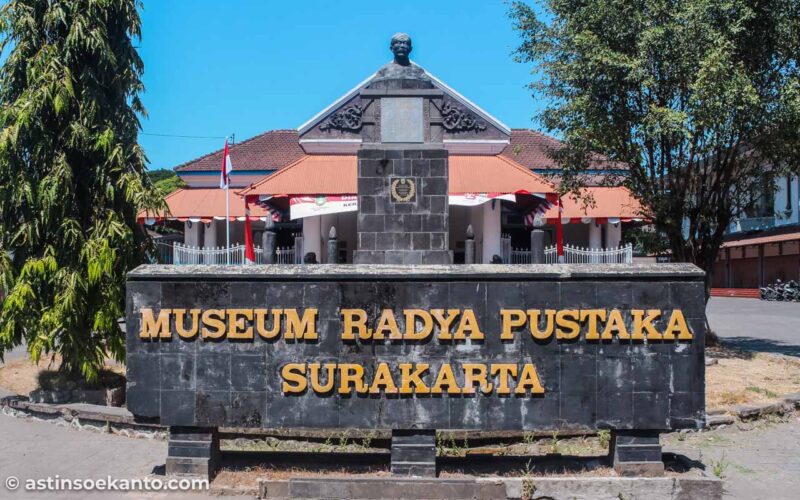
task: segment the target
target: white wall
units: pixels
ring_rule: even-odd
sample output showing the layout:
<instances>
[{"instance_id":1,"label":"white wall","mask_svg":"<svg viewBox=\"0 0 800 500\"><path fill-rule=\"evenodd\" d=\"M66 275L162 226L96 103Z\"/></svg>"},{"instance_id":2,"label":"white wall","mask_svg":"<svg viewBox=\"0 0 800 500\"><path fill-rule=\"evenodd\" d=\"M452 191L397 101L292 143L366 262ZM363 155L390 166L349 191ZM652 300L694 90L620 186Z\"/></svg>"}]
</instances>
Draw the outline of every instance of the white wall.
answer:
<instances>
[{"instance_id":1,"label":"white wall","mask_svg":"<svg viewBox=\"0 0 800 500\"><path fill-rule=\"evenodd\" d=\"M615 224L607 223L605 224L606 236L606 248L615 248L620 246L622 235L622 224L620 223Z\"/></svg>"},{"instance_id":2,"label":"white wall","mask_svg":"<svg viewBox=\"0 0 800 500\"><path fill-rule=\"evenodd\" d=\"M302 219L303 227L304 249L304 255L310 252L314 252L318 262L323 262L321 249L322 247L321 224L321 216L310 216Z\"/></svg>"},{"instance_id":3,"label":"white wall","mask_svg":"<svg viewBox=\"0 0 800 500\"><path fill-rule=\"evenodd\" d=\"M589 233L589 237L588 248L602 248L602 227L593 221L591 223L587 224Z\"/></svg>"},{"instance_id":4,"label":"white wall","mask_svg":"<svg viewBox=\"0 0 800 500\"><path fill-rule=\"evenodd\" d=\"M492 255L498 255L502 256L501 231L501 203L498 199L497 202L488 202L482 205L483 219L483 226L482 230L483 238L482 263L491 263Z\"/></svg>"},{"instance_id":5,"label":"white wall","mask_svg":"<svg viewBox=\"0 0 800 500\"><path fill-rule=\"evenodd\" d=\"M787 178L785 177L778 180L778 189L775 194L774 210L776 215L776 225L780 225L795 224L800 222L800 207L798 204L798 190L800 190L800 178L794 176L790 180L790 188L787 190ZM789 209L787 211L787 200Z\"/></svg>"},{"instance_id":6,"label":"white wall","mask_svg":"<svg viewBox=\"0 0 800 500\"><path fill-rule=\"evenodd\" d=\"M184 224L184 244L188 246L198 247L203 245L203 223L186 221Z\"/></svg>"}]
</instances>

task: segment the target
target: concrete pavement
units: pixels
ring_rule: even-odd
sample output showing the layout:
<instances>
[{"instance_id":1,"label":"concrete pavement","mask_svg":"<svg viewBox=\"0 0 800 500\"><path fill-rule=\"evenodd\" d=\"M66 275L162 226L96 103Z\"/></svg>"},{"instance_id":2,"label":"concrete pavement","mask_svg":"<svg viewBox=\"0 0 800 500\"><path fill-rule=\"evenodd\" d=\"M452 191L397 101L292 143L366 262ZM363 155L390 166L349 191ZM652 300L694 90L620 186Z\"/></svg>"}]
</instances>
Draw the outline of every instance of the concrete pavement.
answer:
<instances>
[{"instance_id":1,"label":"concrete pavement","mask_svg":"<svg viewBox=\"0 0 800 500\"><path fill-rule=\"evenodd\" d=\"M772 423L764 421L731 425L721 429L688 434L679 439L676 433L661 438L665 451L679 453L705 464L708 474L721 473L724 480L725 499L758 500L786 500L797 499L800 488L800 419L793 415L788 422Z\"/></svg>"},{"instance_id":2,"label":"concrete pavement","mask_svg":"<svg viewBox=\"0 0 800 500\"><path fill-rule=\"evenodd\" d=\"M711 329L729 346L750 351L778 353L800 357L800 303L775 302L744 298L712 297L707 305L707 315Z\"/></svg>"},{"instance_id":3,"label":"concrete pavement","mask_svg":"<svg viewBox=\"0 0 800 500\"><path fill-rule=\"evenodd\" d=\"M152 493L136 492L124 494L120 493L96 492L88 495L84 492L26 492L19 489L10 492L4 483L9 476L17 477L23 486L26 479L44 479L57 476L72 479L103 479L109 476L118 479L129 479L151 477L165 478L154 474L163 474L163 466L167 451L167 442L157 440L129 438L121 436L71 428L51 422L37 421L0 414L0 498L7 499L51 498L77 500L93 496L97 498L186 498L195 499L208 498L208 494Z\"/></svg>"}]
</instances>

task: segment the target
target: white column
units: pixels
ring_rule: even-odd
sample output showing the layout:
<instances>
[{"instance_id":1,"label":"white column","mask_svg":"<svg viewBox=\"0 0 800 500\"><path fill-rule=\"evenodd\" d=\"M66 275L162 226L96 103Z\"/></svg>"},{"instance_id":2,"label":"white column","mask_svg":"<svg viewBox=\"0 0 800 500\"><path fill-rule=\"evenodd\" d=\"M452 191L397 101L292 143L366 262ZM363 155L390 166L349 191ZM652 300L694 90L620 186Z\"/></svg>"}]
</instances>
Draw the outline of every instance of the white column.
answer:
<instances>
[{"instance_id":1,"label":"white column","mask_svg":"<svg viewBox=\"0 0 800 500\"><path fill-rule=\"evenodd\" d=\"M320 251L321 253L317 255L317 260L320 262L327 262L327 245L330 228L337 225L337 220L338 218L336 214L326 214L320 216L320 238L321 242ZM340 227L337 227L337 231L339 231Z\"/></svg>"},{"instance_id":2,"label":"white column","mask_svg":"<svg viewBox=\"0 0 800 500\"><path fill-rule=\"evenodd\" d=\"M309 252L314 252L316 256L317 262L322 262L321 243L321 220L320 216L310 216L302 219L303 223L304 251L304 255Z\"/></svg>"},{"instance_id":3,"label":"white column","mask_svg":"<svg viewBox=\"0 0 800 500\"><path fill-rule=\"evenodd\" d=\"M595 222L593 220L589 225L589 248L602 248L602 227Z\"/></svg>"},{"instance_id":4,"label":"white column","mask_svg":"<svg viewBox=\"0 0 800 500\"><path fill-rule=\"evenodd\" d=\"M188 246L198 247L202 245L203 239L203 222L194 222L186 221L184 231L184 244Z\"/></svg>"},{"instance_id":5,"label":"white column","mask_svg":"<svg viewBox=\"0 0 800 500\"><path fill-rule=\"evenodd\" d=\"M491 201L483 204L483 222L482 226L483 236L483 240L482 263L490 263L493 255L502 255L501 240L501 205L500 201L494 202Z\"/></svg>"},{"instance_id":6,"label":"white column","mask_svg":"<svg viewBox=\"0 0 800 500\"><path fill-rule=\"evenodd\" d=\"M212 220L207 228L204 228L204 247L214 247L218 246L217 239L217 221L213 219Z\"/></svg>"},{"instance_id":7,"label":"white column","mask_svg":"<svg viewBox=\"0 0 800 500\"><path fill-rule=\"evenodd\" d=\"M621 223L614 224L608 223L604 226L606 226L606 248L615 248L620 246L621 240Z\"/></svg>"}]
</instances>

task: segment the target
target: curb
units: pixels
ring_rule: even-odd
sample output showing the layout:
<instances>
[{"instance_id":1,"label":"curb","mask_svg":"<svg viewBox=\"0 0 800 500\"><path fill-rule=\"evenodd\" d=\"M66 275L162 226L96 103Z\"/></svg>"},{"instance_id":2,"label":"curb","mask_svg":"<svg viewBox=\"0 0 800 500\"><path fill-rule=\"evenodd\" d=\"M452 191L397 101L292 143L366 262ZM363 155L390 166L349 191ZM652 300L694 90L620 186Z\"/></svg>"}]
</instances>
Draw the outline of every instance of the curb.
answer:
<instances>
[{"instance_id":1,"label":"curb","mask_svg":"<svg viewBox=\"0 0 800 500\"><path fill-rule=\"evenodd\" d=\"M783 396L781 402L775 402L746 405L737 405L726 408L711 410L707 412L706 428L711 428L735 423L737 419L743 421L747 421L765 417L769 415L783 415L794 411L800 408L800 393L791 393Z\"/></svg>"},{"instance_id":2,"label":"curb","mask_svg":"<svg viewBox=\"0 0 800 500\"><path fill-rule=\"evenodd\" d=\"M59 420L83 428L87 428L134 437L166 439L167 429L160 425L136 421L133 415L124 408L118 407L110 407L80 403L64 404L32 403L26 396L11 396L0 399L0 409L5 410L13 414L27 416L44 420Z\"/></svg>"},{"instance_id":3,"label":"curb","mask_svg":"<svg viewBox=\"0 0 800 500\"><path fill-rule=\"evenodd\" d=\"M33 403L25 396L9 396L0 399L0 408L6 409L47 420L61 419L68 423L79 423L92 426L113 427L146 433L156 433L163 434L167 432L167 428L158 424L137 421L133 415L124 408L79 403L65 404ZM743 421L753 420L771 415L783 415L800 409L800 393L783 395L781 402L777 402L748 405L738 405L731 407L707 411L705 429L734 424L737 419ZM228 438L245 437L252 433L245 430L241 432L226 432ZM276 437L302 437L304 433L294 433L276 432ZM320 439L325 437L325 431L311 433L308 437ZM579 435L593 435L594 433L582 433Z\"/></svg>"},{"instance_id":4,"label":"curb","mask_svg":"<svg viewBox=\"0 0 800 500\"><path fill-rule=\"evenodd\" d=\"M644 478L598 477L593 478L571 477L524 477L520 478L484 477L456 479L446 478L393 478L302 477L287 479L258 479L258 497L263 499L316 498L388 499L418 499L439 498L462 499L481 499L572 498L579 499L614 498L646 498L656 500L675 500L689 498L699 498L714 500L722 498L723 485L721 480L704 475L681 477Z\"/></svg>"}]
</instances>

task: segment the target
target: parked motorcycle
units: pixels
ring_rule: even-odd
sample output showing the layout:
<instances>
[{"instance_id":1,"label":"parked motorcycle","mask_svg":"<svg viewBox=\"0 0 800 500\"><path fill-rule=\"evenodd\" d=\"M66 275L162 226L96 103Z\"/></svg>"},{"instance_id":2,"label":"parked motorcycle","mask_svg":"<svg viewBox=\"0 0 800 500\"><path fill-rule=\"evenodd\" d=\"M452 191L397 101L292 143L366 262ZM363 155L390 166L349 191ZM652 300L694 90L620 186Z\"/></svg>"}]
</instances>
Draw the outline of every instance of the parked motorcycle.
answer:
<instances>
[{"instance_id":1,"label":"parked motorcycle","mask_svg":"<svg viewBox=\"0 0 800 500\"><path fill-rule=\"evenodd\" d=\"M763 300L800 302L800 283L794 280L790 280L786 282L782 282L781 280L776 280L776 282L767 286L759 288L760 292L760 298Z\"/></svg>"}]
</instances>

